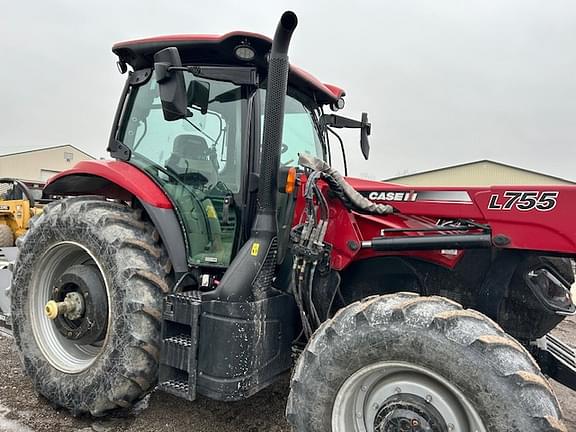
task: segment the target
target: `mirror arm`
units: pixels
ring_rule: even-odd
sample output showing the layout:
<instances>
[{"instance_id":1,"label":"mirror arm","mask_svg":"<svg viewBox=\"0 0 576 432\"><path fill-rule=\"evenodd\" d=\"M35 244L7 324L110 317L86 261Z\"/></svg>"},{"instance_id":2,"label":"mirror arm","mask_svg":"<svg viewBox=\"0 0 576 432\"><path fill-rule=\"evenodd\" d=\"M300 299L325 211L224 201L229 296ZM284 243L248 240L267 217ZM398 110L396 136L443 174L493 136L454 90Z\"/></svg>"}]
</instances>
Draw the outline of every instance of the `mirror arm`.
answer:
<instances>
[{"instance_id":1,"label":"mirror arm","mask_svg":"<svg viewBox=\"0 0 576 432\"><path fill-rule=\"evenodd\" d=\"M371 129L371 125L365 118L367 119L367 115L363 112L363 120L359 121L352 119L333 114L325 114L320 117L320 122L322 126L327 126L335 128L356 128L365 129L368 135L370 135Z\"/></svg>"},{"instance_id":2,"label":"mirror arm","mask_svg":"<svg viewBox=\"0 0 576 432\"><path fill-rule=\"evenodd\" d=\"M344 117L333 114L325 114L321 116L320 121L323 126L329 126L335 128L359 128L363 127L362 122Z\"/></svg>"},{"instance_id":3,"label":"mirror arm","mask_svg":"<svg viewBox=\"0 0 576 432\"><path fill-rule=\"evenodd\" d=\"M169 72L174 71L185 71L192 72L189 67L181 66L176 66L168 65L168 69L167 69Z\"/></svg>"},{"instance_id":4,"label":"mirror arm","mask_svg":"<svg viewBox=\"0 0 576 432\"><path fill-rule=\"evenodd\" d=\"M368 137L371 133L371 123L368 122L368 117L367 113L362 113L361 121L351 119L333 114L323 114L320 118L320 124L323 130L329 130L328 127L339 128L356 128L361 130L361 147L362 153L365 159L368 159L370 147L368 141Z\"/></svg>"},{"instance_id":5,"label":"mirror arm","mask_svg":"<svg viewBox=\"0 0 576 432\"><path fill-rule=\"evenodd\" d=\"M154 69L157 82L160 83L164 82L171 77L170 70L174 68L168 63L164 62L156 62L154 65Z\"/></svg>"},{"instance_id":6,"label":"mirror arm","mask_svg":"<svg viewBox=\"0 0 576 432\"><path fill-rule=\"evenodd\" d=\"M175 67L170 69L187 71L196 77L216 80L230 82L237 85L250 85L257 86L259 83L258 76L255 68L242 66L243 67L235 67L229 66L225 67L213 66L204 66L192 65L194 66Z\"/></svg>"}]
</instances>

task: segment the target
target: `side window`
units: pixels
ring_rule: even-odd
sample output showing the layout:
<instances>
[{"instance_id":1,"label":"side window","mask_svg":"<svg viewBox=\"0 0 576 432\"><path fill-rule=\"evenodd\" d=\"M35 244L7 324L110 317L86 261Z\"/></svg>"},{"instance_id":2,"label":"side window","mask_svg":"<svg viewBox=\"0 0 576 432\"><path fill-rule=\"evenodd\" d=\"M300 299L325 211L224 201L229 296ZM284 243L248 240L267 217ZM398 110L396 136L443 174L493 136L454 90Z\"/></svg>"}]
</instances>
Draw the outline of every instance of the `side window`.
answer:
<instances>
[{"instance_id":1,"label":"side window","mask_svg":"<svg viewBox=\"0 0 576 432\"><path fill-rule=\"evenodd\" d=\"M294 97L287 95L286 99L285 108L281 160L281 164L289 166L298 166L298 153L308 153L324 159L322 145L310 110ZM261 97L262 105L265 110L265 91L261 91ZM261 135L263 132L263 124L264 116L262 113L261 122Z\"/></svg>"},{"instance_id":2,"label":"side window","mask_svg":"<svg viewBox=\"0 0 576 432\"><path fill-rule=\"evenodd\" d=\"M194 112L194 116L187 119L168 122L164 120L159 98L154 101L157 108L151 109L145 123L138 123L136 127L134 149L154 162L165 165L171 154L177 137L182 135L198 137L210 147L214 147L220 163L225 162L225 139L221 139L227 126L226 121L218 112L210 111L204 115L198 112ZM210 138L220 137L216 143L211 142Z\"/></svg>"},{"instance_id":3,"label":"side window","mask_svg":"<svg viewBox=\"0 0 576 432\"><path fill-rule=\"evenodd\" d=\"M221 180L232 192L238 192L241 180L241 151L243 111L243 98L241 88L231 83L206 79L202 81L209 86L210 102L206 114L195 108L190 108L188 118L169 122L164 119L156 81L152 78L147 83L139 88L126 123L122 141L131 148L133 153L139 154L158 166L169 169L176 175L187 177L195 171L201 171L211 185ZM190 74L185 75L187 86L194 77ZM206 176L206 168L211 172ZM210 160L211 164L203 163Z\"/></svg>"}]
</instances>

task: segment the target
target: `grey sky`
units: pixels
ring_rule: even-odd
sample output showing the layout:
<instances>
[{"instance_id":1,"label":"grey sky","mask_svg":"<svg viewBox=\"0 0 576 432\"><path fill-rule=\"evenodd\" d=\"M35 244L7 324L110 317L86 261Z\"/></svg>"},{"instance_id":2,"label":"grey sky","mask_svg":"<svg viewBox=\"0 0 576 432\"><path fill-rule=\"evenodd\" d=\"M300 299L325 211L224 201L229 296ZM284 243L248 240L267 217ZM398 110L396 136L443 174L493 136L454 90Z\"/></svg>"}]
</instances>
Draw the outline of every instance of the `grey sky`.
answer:
<instances>
[{"instance_id":1,"label":"grey sky","mask_svg":"<svg viewBox=\"0 0 576 432\"><path fill-rule=\"evenodd\" d=\"M291 61L313 73L323 81L340 85L348 91L346 114L356 117L366 110L373 124L371 161L362 161L356 134L345 134L352 174L380 178L485 158L492 159L576 180L576 49L576 2L569 0L398 0L330 2L314 1L267 2L205 1L95 1L59 0L27 2L0 0L0 52L3 60L0 69L0 153L69 142L97 156L104 156L110 124L125 76L118 74L110 47L117 40L167 33L220 33L240 29L271 35L282 10L293 9L301 20L291 49Z\"/></svg>"}]
</instances>

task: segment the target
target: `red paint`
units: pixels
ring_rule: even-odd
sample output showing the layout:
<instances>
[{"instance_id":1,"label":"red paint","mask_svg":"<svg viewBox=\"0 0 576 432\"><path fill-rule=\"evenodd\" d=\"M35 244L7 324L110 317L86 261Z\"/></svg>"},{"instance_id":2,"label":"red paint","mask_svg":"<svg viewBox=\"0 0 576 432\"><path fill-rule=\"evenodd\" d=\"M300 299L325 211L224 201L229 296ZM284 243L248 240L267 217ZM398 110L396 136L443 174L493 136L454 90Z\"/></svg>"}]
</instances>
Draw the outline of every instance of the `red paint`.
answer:
<instances>
[{"instance_id":1,"label":"red paint","mask_svg":"<svg viewBox=\"0 0 576 432\"><path fill-rule=\"evenodd\" d=\"M324 83L324 87L325 85L334 95L336 99L338 99L345 96L345 91L341 88L337 86L330 84Z\"/></svg>"},{"instance_id":2,"label":"red paint","mask_svg":"<svg viewBox=\"0 0 576 432\"><path fill-rule=\"evenodd\" d=\"M123 161L108 161L82 161L78 163L71 169L62 172L50 178L47 184L51 184L64 177L72 175L91 175L104 178L126 190L143 201L155 207L168 209L172 208L172 204L162 189L143 172L139 169Z\"/></svg>"},{"instance_id":3,"label":"red paint","mask_svg":"<svg viewBox=\"0 0 576 432\"><path fill-rule=\"evenodd\" d=\"M266 36L257 33L241 31L234 31L222 35L208 34L185 34L165 35L150 37L121 41L114 44L112 50L115 51L119 49L137 45L156 43L175 42L212 42L219 43L229 38L237 36L260 39L272 43L272 40Z\"/></svg>"},{"instance_id":4,"label":"red paint","mask_svg":"<svg viewBox=\"0 0 576 432\"><path fill-rule=\"evenodd\" d=\"M304 70L294 65L290 65L290 71L304 80L310 85L314 87L326 95L332 98L334 103L335 102L344 95L344 91L340 88L333 85L327 84L322 83L316 78L312 75Z\"/></svg>"},{"instance_id":5,"label":"red paint","mask_svg":"<svg viewBox=\"0 0 576 432\"><path fill-rule=\"evenodd\" d=\"M168 46L169 43L178 43L187 44L200 43L219 44L223 43L229 39L238 37L258 40L271 46L272 40L266 36L256 33L240 31L234 31L222 35L206 34L182 34L158 36L124 41L114 44L112 50L116 53L125 48L131 48L142 45L156 45ZM302 80L315 90L322 93L332 104L345 95L344 90L334 85L323 83L306 71L294 65L290 65L290 73Z\"/></svg>"},{"instance_id":6,"label":"red paint","mask_svg":"<svg viewBox=\"0 0 576 432\"><path fill-rule=\"evenodd\" d=\"M456 187L408 186L351 178L346 179L358 191L422 192L455 191L468 193L470 202L448 201L377 201L394 206L400 212L385 216L364 215L346 209L337 198L329 198L330 222L325 241L333 246L332 267L339 271L355 261L380 256L392 255L399 256L405 255L422 259L450 268L454 267L465 252L461 251L456 255L444 254L438 251L390 252L379 252L368 249L352 250L349 245L350 240L358 244L362 241L382 236L379 230L389 228L420 228L433 227L439 219L469 219L491 227L492 236L503 235L509 238L511 242L504 248L539 251L546 253L563 253L576 255L576 231L573 223L576 212L576 187L555 185L531 186ZM551 211L492 210L488 209L490 197L494 194L501 194L506 191L558 191L557 205ZM301 192L297 202L294 224L299 221L304 207L304 201ZM433 235L438 233L407 232L387 235L407 235L412 236ZM327 184L321 184L327 197ZM304 176L301 187L303 191L305 177Z\"/></svg>"}]
</instances>

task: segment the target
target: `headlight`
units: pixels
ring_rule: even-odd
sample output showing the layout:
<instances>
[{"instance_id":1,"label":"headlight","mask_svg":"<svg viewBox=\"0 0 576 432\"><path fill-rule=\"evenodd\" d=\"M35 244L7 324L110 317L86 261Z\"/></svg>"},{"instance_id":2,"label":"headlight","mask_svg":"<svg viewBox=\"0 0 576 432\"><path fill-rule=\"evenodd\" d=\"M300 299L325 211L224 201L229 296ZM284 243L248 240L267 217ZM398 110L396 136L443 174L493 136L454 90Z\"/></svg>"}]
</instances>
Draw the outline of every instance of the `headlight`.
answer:
<instances>
[{"instance_id":1,"label":"headlight","mask_svg":"<svg viewBox=\"0 0 576 432\"><path fill-rule=\"evenodd\" d=\"M239 45L234 49L234 53L237 58L243 61L250 61L254 59L256 55L256 54L253 48L247 45Z\"/></svg>"},{"instance_id":2,"label":"headlight","mask_svg":"<svg viewBox=\"0 0 576 432\"><path fill-rule=\"evenodd\" d=\"M536 296L540 299L545 306L558 313L565 314L571 314L575 312L575 307L573 301L574 296L571 292L571 288L569 284L564 281L562 277L556 275L549 270L544 268L533 270L528 273L526 279L528 285Z\"/></svg>"}]
</instances>

